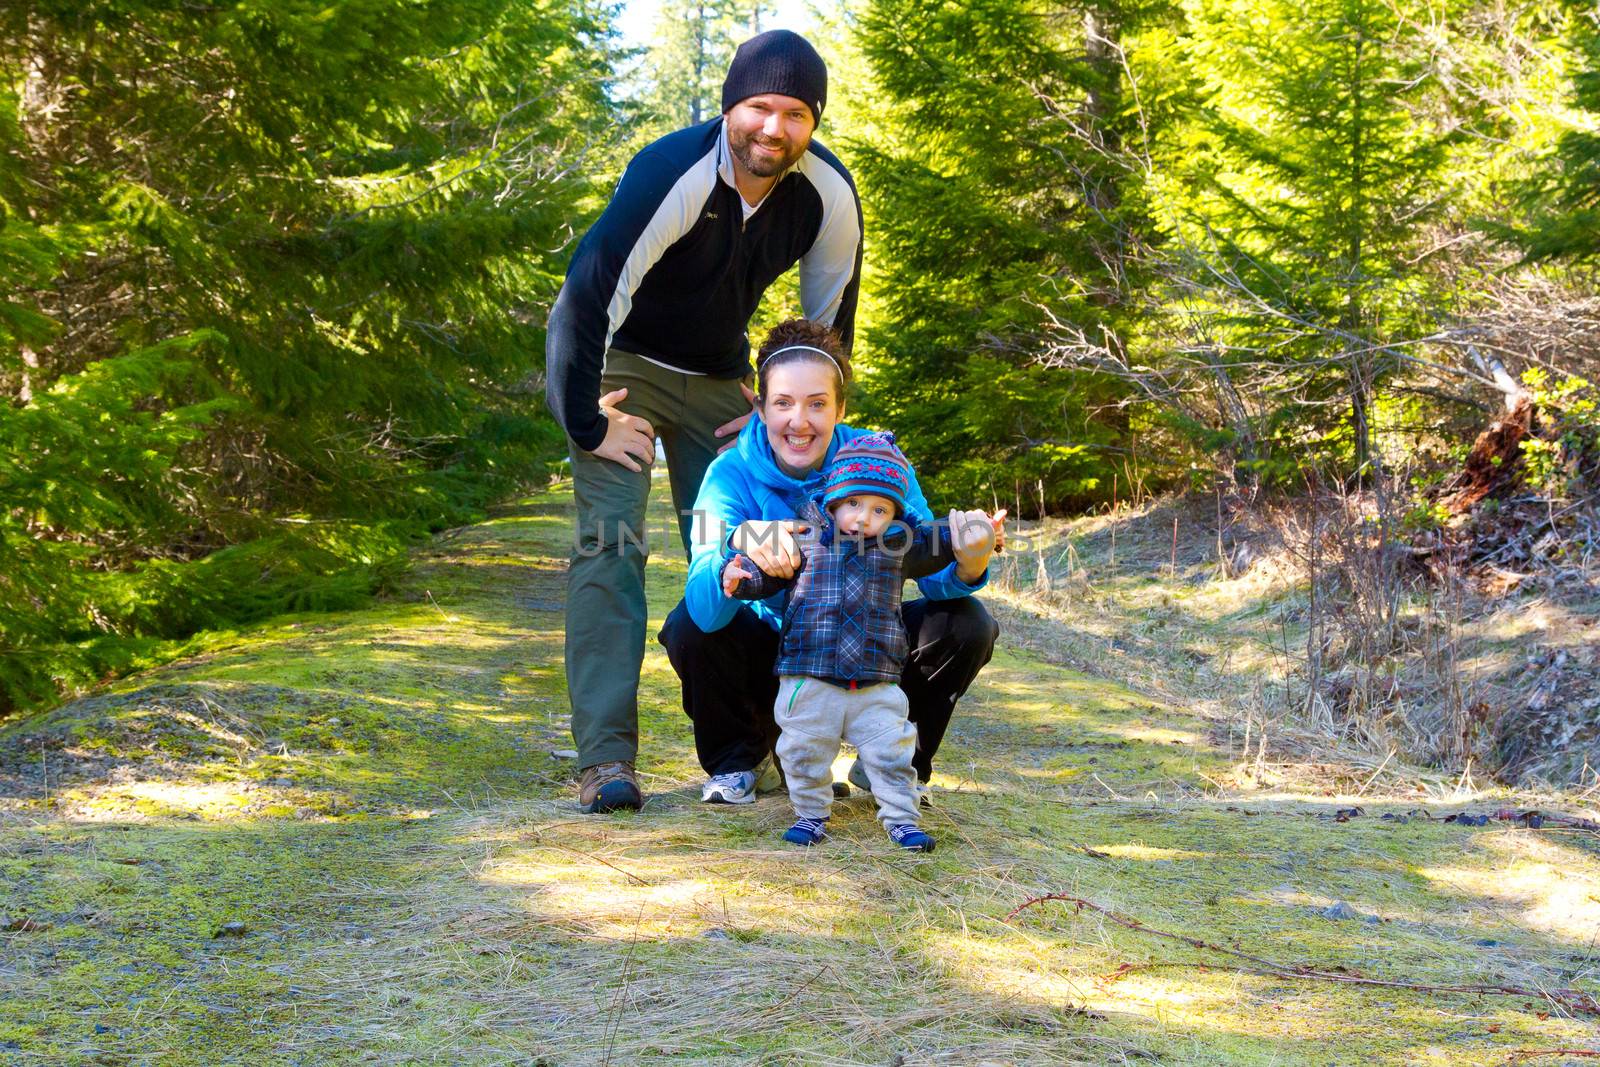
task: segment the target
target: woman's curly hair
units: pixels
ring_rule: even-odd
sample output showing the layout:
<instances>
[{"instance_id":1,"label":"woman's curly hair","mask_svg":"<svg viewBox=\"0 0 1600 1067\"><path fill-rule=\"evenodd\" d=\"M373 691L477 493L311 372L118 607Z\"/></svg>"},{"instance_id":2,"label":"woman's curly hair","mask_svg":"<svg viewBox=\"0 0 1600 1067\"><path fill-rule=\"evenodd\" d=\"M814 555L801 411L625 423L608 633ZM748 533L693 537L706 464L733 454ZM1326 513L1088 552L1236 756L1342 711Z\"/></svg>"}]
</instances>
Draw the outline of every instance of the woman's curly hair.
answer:
<instances>
[{"instance_id":1,"label":"woman's curly hair","mask_svg":"<svg viewBox=\"0 0 1600 1067\"><path fill-rule=\"evenodd\" d=\"M795 362L810 362L827 367L836 373L836 401L842 405L846 386L851 379L850 355L838 334L830 327L809 319L790 319L772 328L760 346L756 362L758 396L765 396L769 368ZM807 349L820 349L826 356ZM772 362L773 354L778 354L777 363ZM791 346L807 346L803 348L791 348Z\"/></svg>"}]
</instances>

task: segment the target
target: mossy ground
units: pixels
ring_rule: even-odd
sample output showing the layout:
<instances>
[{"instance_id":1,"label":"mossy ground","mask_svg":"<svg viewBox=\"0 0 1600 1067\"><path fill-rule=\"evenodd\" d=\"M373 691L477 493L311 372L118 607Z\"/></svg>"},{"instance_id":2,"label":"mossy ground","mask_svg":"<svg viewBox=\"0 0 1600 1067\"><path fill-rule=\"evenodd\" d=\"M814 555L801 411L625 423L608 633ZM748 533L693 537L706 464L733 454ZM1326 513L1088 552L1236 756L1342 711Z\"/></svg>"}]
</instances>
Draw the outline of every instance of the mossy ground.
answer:
<instances>
[{"instance_id":1,"label":"mossy ground","mask_svg":"<svg viewBox=\"0 0 1600 1067\"><path fill-rule=\"evenodd\" d=\"M1390 773L1358 799L1366 814L1341 824L1331 814L1352 801L1331 791L1248 789L1217 721L1006 645L962 704L939 761L932 856L900 855L880 832L865 797L841 802L826 846L802 853L776 840L790 813L780 795L743 809L700 806L691 740L670 666L652 643L642 686L646 812L602 819L575 814L561 662L561 595L571 496L557 491L528 500L431 545L398 595L365 612L285 619L0 733L0 1063L809 1063L1500 1064L1519 1049L1600 1048L1594 1022L1536 997L1472 996L1242 974L1226 959L1051 902L1004 917L1036 894L1067 892L1150 925L1282 962L1341 968L1393 982L1599 988L1600 867L1593 841L1577 834L1380 818L1438 804ZM650 564L655 621L673 604L684 566L670 549ZM1036 644L1050 640L1042 622L1012 609L1002 624ZM1321 913L1340 900L1359 914L1339 921Z\"/></svg>"}]
</instances>

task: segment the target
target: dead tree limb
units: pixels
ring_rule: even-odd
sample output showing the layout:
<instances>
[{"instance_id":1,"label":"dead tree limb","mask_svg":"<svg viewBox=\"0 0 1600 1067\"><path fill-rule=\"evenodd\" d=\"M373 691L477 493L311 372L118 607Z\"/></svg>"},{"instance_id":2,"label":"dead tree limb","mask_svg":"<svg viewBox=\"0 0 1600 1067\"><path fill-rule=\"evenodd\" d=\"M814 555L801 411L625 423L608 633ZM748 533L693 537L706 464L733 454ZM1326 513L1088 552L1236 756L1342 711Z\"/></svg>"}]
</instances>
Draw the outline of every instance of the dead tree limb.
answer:
<instances>
[{"instance_id":1,"label":"dead tree limb","mask_svg":"<svg viewBox=\"0 0 1600 1067\"><path fill-rule=\"evenodd\" d=\"M1574 989L1541 990L1497 984L1441 985L1372 978L1343 967L1319 968L1304 964L1287 964L1208 942L1202 939L1158 929L1071 894L1050 893L1025 900L1004 916L1007 922L1027 908L1049 901L1063 901L1074 905L1077 910L1091 910L1128 929L1184 944L1200 950L1247 961L1260 967L1264 976L1323 981L1343 984L1404 989L1422 992L1525 997L1549 1002L1574 1013L1600 1016L1600 1001L1590 994ZM1140 965L1127 964L1119 974L1135 969Z\"/></svg>"}]
</instances>

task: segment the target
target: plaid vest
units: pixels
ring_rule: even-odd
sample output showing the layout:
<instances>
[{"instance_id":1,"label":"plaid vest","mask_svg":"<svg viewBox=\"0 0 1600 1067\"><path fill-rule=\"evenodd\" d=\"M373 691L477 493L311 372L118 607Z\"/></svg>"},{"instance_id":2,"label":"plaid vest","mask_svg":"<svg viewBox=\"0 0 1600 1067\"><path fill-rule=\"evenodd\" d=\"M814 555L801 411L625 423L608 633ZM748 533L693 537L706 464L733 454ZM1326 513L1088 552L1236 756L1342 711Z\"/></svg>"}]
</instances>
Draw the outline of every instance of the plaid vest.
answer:
<instances>
[{"instance_id":1,"label":"plaid vest","mask_svg":"<svg viewBox=\"0 0 1600 1067\"><path fill-rule=\"evenodd\" d=\"M923 525L869 540L838 536L831 519L812 500L799 516L820 531L820 536L800 542L804 562L794 581L783 617L780 652L774 673L865 684L900 681L907 654L907 638L900 611L908 563L925 572L942 547L944 562L950 561L948 532Z\"/></svg>"}]
</instances>

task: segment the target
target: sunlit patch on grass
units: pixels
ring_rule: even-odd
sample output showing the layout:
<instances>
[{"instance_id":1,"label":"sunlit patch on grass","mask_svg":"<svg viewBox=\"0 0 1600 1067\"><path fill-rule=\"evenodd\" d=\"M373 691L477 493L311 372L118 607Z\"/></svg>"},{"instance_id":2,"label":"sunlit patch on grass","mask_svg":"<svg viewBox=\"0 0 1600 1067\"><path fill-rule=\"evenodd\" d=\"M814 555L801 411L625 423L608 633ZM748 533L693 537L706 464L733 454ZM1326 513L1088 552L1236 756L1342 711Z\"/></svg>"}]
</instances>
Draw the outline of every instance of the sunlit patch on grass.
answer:
<instances>
[{"instance_id":1,"label":"sunlit patch on grass","mask_svg":"<svg viewBox=\"0 0 1600 1067\"><path fill-rule=\"evenodd\" d=\"M1057 1010L1070 1010L1084 1005L1093 992L1094 976L1082 970L1075 976L1062 970L1069 957L1052 946L1008 937L979 935L970 931L927 935L920 950L941 973L984 994L1019 998Z\"/></svg>"},{"instance_id":2,"label":"sunlit patch on grass","mask_svg":"<svg viewBox=\"0 0 1600 1067\"><path fill-rule=\"evenodd\" d=\"M260 787L250 782L145 781L131 782L96 791L72 790L61 798L64 821L79 823L116 822L131 818L232 820L251 815L314 817L323 816L343 806L344 797L328 794L295 797L286 791Z\"/></svg>"},{"instance_id":3,"label":"sunlit patch on grass","mask_svg":"<svg viewBox=\"0 0 1600 1067\"><path fill-rule=\"evenodd\" d=\"M1172 744L1195 745L1204 743L1205 739L1200 733L1192 729L1183 729L1140 722L1123 724L1112 723L1101 726L1105 731L1129 740L1148 742L1158 744Z\"/></svg>"},{"instance_id":4,"label":"sunlit patch on grass","mask_svg":"<svg viewBox=\"0 0 1600 1067\"><path fill-rule=\"evenodd\" d=\"M1096 849L1112 857L1148 861L1171 860L1196 860L1209 858L1212 853L1182 849L1164 848L1133 844L1120 844L1103 843L1095 845Z\"/></svg>"},{"instance_id":5,"label":"sunlit patch on grass","mask_svg":"<svg viewBox=\"0 0 1600 1067\"><path fill-rule=\"evenodd\" d=\"M1009 773L1017 777L1044 782L1057 783L1069 781L1085 773L1081 768L1043 767L1033 767L1019 766L1009 769Z\"/></svg>"},{"instance_id":6,"label":"sunlit patch on grass","mask_svg":"<svg viewBox=\"0 0 1600 1067\"><path fill-rule=\"evenodd\" d=\"M1600 864L1590 855L1525 832L1511 832L1483 835L1478 842L1494 859L1485 866L1434 866L1421 868L1419 873L1450 893L1489 899L1509 909L1510 915L1526 927L1559 937L1578 945L1593 945L1600 936Z\"/></svg>"},{"instance_id":7,"label":"sunlit patch on grass","mask_svg":"<svg viewBox=\"0 0 1600 1067\"><path fill-rule=\"evenodd\" d=\"M701 851L662 855L638 844L626 850L578 836L569 843L505 848L479 867L476 876L486 887L525 892L522 907L541 921L563 924L582 931L585 936L609 939L694 936L714 928L738 939L741 931L760 930L762 937L807 936L860 923L864 904L858 884L834 871L805 870L806 854L790 850L765 858L759 846L745 858L706 860Z\"/></svg>"}]
</instances>

